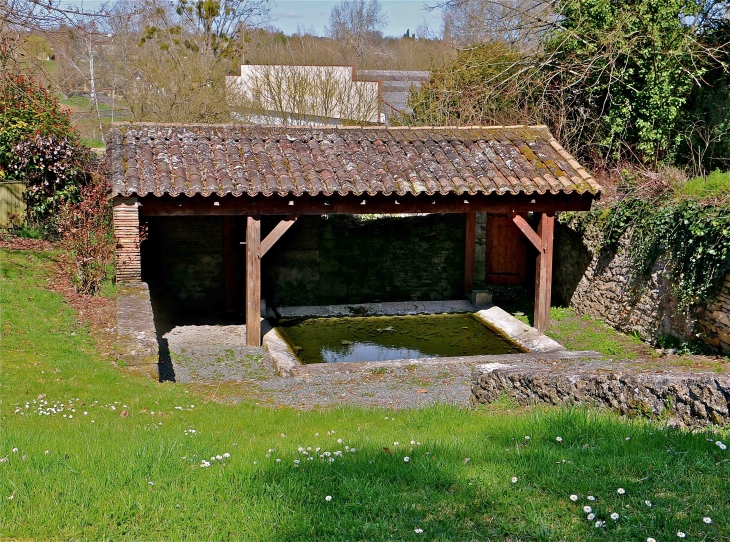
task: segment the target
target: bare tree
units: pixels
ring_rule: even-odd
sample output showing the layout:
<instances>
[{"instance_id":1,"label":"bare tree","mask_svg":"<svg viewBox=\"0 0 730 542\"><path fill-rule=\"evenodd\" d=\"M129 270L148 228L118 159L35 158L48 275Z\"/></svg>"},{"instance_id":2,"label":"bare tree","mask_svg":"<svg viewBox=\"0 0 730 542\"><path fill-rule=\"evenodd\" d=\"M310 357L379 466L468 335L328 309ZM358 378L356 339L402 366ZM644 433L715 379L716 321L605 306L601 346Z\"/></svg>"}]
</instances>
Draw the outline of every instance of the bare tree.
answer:
<instances>
[{"instance_id":1,"label":"bare tree","mask_svg":"<svg viewBox=\"0 0 730 542\"><path fill-rule=\"evenodd\" d=\"M352 68L348 66L325 66L243 65L242 77L228 77L229 102L233 111L244 121L257 123L308 124L328 124L339 122L347 124L366 124L379 122L379 95L377 82L354 82Z\"/></svg>"},{"instance_id":2,"label":"bare tree","mask_svg":"<svg viewBox=\"0 0 730 542\"><path fill-rule=\"evenodd\" d=\"M361 63L364 59L370 42L376 37L381 37L381 32L387 22L386 17L378 0L344 0L333 8L330 14L330 23L326 33L334 39L348 44L354 48Z\"/></svg>"},{"instance_id":3,"label":"bare tree","mask_svg":"<svg viewBox=\"0 0 730 542\"><path fill-rule=\"evenodd\" d=\"M444 9L443 39L461 46L497 41L524 48L536 43L554 20L554 9L553 2L548 0L455 0L438 5Z\"/></svg>"}]
</instances>

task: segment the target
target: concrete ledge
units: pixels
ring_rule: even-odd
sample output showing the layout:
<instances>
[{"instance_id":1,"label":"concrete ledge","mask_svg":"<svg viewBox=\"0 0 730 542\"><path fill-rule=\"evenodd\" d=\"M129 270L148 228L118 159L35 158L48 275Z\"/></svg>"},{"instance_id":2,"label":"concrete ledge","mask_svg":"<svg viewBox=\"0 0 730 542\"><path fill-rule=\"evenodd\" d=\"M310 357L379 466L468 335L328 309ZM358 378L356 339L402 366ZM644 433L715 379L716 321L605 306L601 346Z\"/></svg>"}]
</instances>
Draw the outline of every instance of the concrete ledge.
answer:
<instances>
[{"instance_id":1,"label":"concrete ledge","mask_svg":"<svg viewBox=\"0 0 730 542\"><path fill-rule=\"evenodd\" d=\"M277 374L281 376L291 376L296 368L302 367L302 365L296 354L289 344L284 338L278 328L272 328L263 335L262 346L268 354L271 360Z\"/></svg>"},{"instance_id":2,"label":"concrete ledge","mask_svg":"<svg viewBox=\"0 0 730 542\"><path fill-rule=\"evenodd\" d=\"M508 337L529 352L534 353L545 353L549 352L566 351L562 345L551 339L536 329L522 322L510 314L496 306L476 312L475 317L491 328L500 332ZM600 357L599 353L595 352L596 357Z\"/></svg>"},{"instance_id":3,"label":"concrete ledge","mask_svg":"<svg viewBox=\"0 0 730 542\"><path fill-rule=\"evenodd\" d=\"M407 359L382 361L300 364L291 370L290 376L312 376L324 374L365 372L381 368L400 368L408 366L425 366L457 364L499 366L509 367L517 363L536 363L549 361L560 362L569 362L576 359L592 358L597 353L589 351L582 352L576 351L559 351L545 354L511 354L453 357Z\"/></svg>"},{"instance_id":4,"label":"concrete ledge","mask_svg":"<svg viewBox=\"0 0 730 542\"><path fill-rule=\"evenodd\" d=\"M670 425L683 427L730 423L730 376L726 373L644 373L635 366L603 362L593 362L589 365L574 362L551 364L539 363L497 363L477 365L472 374L472 403L491 403L506 393L520 404L545 403L556 405L585 404L609 408L621 414L666 420Z\"/></svg>"},{"instance_id":5,"label":"concrete ledge","mask_svg":"<svg viewBox=\"0 0 730 542\"><path fill-rule=\"evenodd\" d=\"M388 316L451 313L472 313L477 309L467 300L449 300L445 301L420 301L398 302L371 303L344 305L281 307L276 309L276 314L280 318L331 317L369 316Z\"/></svg>"},{"instance_id":6,"label":"concrete ledge","mask_svg":"<svg viewBox=\"0 0 730 542\"><path fill-rule=\"evenodd\" d=\"M118 338L116 345L119 360L126 365L141 371L153 378L159 379L159 349L148 287L146 283L124 283L118 296L117 305Z\"/></svg>"}]
</instances>

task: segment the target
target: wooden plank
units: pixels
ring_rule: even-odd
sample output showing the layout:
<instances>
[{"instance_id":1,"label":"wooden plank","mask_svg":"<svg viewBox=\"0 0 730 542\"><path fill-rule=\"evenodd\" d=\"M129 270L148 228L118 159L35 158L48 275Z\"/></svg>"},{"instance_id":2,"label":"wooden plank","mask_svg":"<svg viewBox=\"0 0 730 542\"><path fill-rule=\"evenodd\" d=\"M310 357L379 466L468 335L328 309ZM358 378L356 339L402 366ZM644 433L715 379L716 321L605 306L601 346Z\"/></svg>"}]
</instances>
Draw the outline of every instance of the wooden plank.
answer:
<instances>
[{"instance_id":1,"label":"wooden plank","mask_svg":"<svg viewBox=\"0 0 730 542\"><path fill-rule=\"evenodd\" d=\"M260 346L260 318L261 296L261 278L259 253L260 243L260 218L249 215L246 226L246 346Z\"/></svg>"},{"instance_id":2,"label":"wooden plank","mask_svg":"<svg viewBox=\"0 0 730 542\"><path fill-rule=\"evenodd\" d=\"M542 213L538 227L538 234L541 240L542 248L537 259L534 320L534 327L543 332L548 330L550 326L550 313L552 278L553 248L554 226L554 215L545 213Z\"/></svg>"},{"instance_id":3,"label":"wooden plank","mask_svg":"<svg viewBox=\"0 0 730 542\"><path fill-rule=\"evenodd\" d=\"M513 221L522 232L539 252L543 251L542 250L542 240L539 235L532 228L521 215L516 215L513 217Z\"/></svg>"},{"instance_id":4,"label":"wooden plank","mask_svg":"<svg viewBox=\"0 0 730 542\"><path fill-rule=\"evenodd\" d=\"M14 226L19 226L23 221L25 217L26 206L24 200L25 182L6 182L0 182L0 228L10 228Z\"/></svg>"},{"instance_id":5,"label":"wooden plank","mask_svg":"<svg viewBox=\"0 0 730 542\"><path fill-rule=\"evenodd\" d=\"M512 214L496 214L488 213L486 219L485 246L485 283L490 284L521 285L525 284L527 273L527 250L528 240L513 221Z\"/></svg>"},{"instance_id":6,"label":"wooden plank","mask_svg":"<svg viewBox=\"0 0 730 542\"><path fill-rule=\"evenodd\" d=\"M261 243L259 250L259 258L261 258L295 222L298 218L292 218L280 221Z\"/></svg>"},{"instance_id":7,"label":"wooden plank","mask_svg":"<svg viewBox=\"0 0 730 542\"><path fill-rule=\"evenodd\" d=\"M470 295L473 289L474 281L475 256L476 246L476 226L477 224L476 213L467 213L466 218L465 258L464 265L464 291L465 295Z\"/></svg>"},{"instance_id":8,"label":"wooden plank","mask_svg":"<svg viewBox=\"0 0 730 542\"><path fill-rule=\"evenodd\" d=\"M224 277L225 301L225 310L227 314L233 314L235 311L236 277L236 246L235 231L236 219L232 216L224 216L224 223L223 233Z\"/></svg>"},{"instance_id":9,"label":"wooden plank","mask_svg":"<svg viewBox=\"0 0 730 542\"><path fill-rule=\"evenodd\" d=\"M333 214L387 214L410 213L466 213L485 212L499 214L534 212L579 211L590 209L593 198L590 194L562 194L526 195L424 196L342 196L334 195L330 197L318 196L283 197L275 195L268 197L226 196L215 199L201 196L192 197L148 196L142 197L140 212L142 216L222 216L231 215L246 216L279 215L289 216Z\"/></svg>"}]
</instances>

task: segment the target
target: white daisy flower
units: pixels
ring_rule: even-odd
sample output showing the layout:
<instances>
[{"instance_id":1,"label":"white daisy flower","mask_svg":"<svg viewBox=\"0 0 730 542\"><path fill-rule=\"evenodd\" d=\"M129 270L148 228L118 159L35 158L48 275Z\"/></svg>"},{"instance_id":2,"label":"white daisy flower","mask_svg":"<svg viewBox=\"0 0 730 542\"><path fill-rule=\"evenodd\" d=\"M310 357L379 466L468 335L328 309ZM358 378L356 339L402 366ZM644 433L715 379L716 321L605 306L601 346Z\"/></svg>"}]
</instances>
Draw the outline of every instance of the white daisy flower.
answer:
<instances>
[{"instance_id":1,"label":"white daisy flower","mask_svg":"<svg viewBox=\"0 0 730 542\"><path fill-rule=\"evenodd\" d=\"M587 496L587 500L591 501L595 501L596 500L595 496L589 495Z\"/></svg>"},{"instance_id":2,"label":"white daisy flower","mask_svg":"<svg viewBox=\"0 0 730 542\"><path fill-rule=\"evenodd\" d=\"M326 501L328 502L332 500L332 496L328 495L325 498Z\"/></svg>"},{"instance_id":3,"label":"white daisy flower","mask_svg":"<svg viewBox=\"0 0 730 542\"><path fill-rule=\"evenodd\" d=\"M583 511L586 513L588 513L592 512L592 507L587 505L583 507Z\"/></svg>"},{"instance_id":4,"label":"white daisy flower","mask_svg":"<svg viewBox=\"0 0 730 542\"><path fill-rule=\"evenodd\" d=\"M518 479L517 477L513 477L512 476L511 481L513 484L517 483Z\"/></svg>"},{"instance_id":5,"label":"white daisy flower","mask_svg":"<svg viewBox=\"0 0 730 542\"><path fill-rule=\"evenodd\" d=\"M648 537L646 540L646 542L657 542L655 541L657 540L652 537Z\"/></svg>"},{"instance_id":6,"label":"white daisy flower","mask_svg":"<svg viewBox=\"0 0 730 542\"><path fill-rule=\"evenodd\" d=\"M417 529L414 529L415 534L421 534L423 533L423 529L419 528L415 528Z\"/></svg>"},{"instance_id":7,"label":"white daisy flower","mask_svg":"<svg viewBox=\"0 0 730 542\"><path fill-rule=\"evenodd\" d=\"M403 461L407 463L408 462L410 461L410 458L407 456L406 455L403 459Z\"/></svg>"},{"instance_id":8,"label":"white daisy flower","mask_svg":"<svg viewBox=\"0 0 730 542\"><path fill-rule=\"evenodd\" d=\"M569 497L571 501L576 502L578 500L578 496L574 494L573 494Z\"/></svg>"},{"instance_id":9,"label":"white daisy flower","mask_svg":"<svg viewBox=\"0 0 730 542\"><path fill-rule=\"evenodd\" d=\"M587 515L587 520L589 521L593 521L591 520L595 519L595 514L591 513Z\"/></svg>"},{"instance_id":10,"label":"white daisy flower","mask_svg":"<svg viewBox=\"0 0 730 542\"><path fill-rule=\"evenodd\" d=\"M619 519L620 515L617 513L614 512L610 514L610 518L615 521Z\"/></svg>"},{"instance_id":11,"label":"white daisy flower","mask_svg":"<svg viewBox=\"0 0 730 542\"><path fill-rule=\"evenodd\" d=\"M625 489L623 488L618 488L617 491L618 494L621 495L625 494Z\"/></svg>"},{"instance_id":12,"label":"white daisy flower","mask_svg":"<svg viewBox=\"0 0 730 542\"><path fill-rule=\"evenodd\" d=\"M646 506L651 507L653 506L650 500L645 500L644 502Z\"/></svg>"},{"instance_id":13,"label":"white daisy flower","mask_svg":"<svg viewBox=\"0 0 730 542\"><path fill-rule=\"evenodd\" d=\"M677 537L682 539L686 538L686 534L685 533L681 531L677 531Z\"/></svg>"},{"instance_id":14,"label":"white daisy flower","mask_svg":"<svg viewBox=\"0 0 730 542\"><path fill-rule=\"evenodd\" d=\"M557 438L556 436L556 441L558 442L562 442L563 440L559 435Z\"/></svg>"},{"instance_id":15,"label":"white daisy flower","mask_svg":"<svg viewBox=\"0 0 730 542\"><path fill-rule=\"evenodd\" d=\"M703 517L703 520L702 520L705 524L709 524L708 525L712 523L712 519L709 517Z\"/></svg>"}]
</instances>

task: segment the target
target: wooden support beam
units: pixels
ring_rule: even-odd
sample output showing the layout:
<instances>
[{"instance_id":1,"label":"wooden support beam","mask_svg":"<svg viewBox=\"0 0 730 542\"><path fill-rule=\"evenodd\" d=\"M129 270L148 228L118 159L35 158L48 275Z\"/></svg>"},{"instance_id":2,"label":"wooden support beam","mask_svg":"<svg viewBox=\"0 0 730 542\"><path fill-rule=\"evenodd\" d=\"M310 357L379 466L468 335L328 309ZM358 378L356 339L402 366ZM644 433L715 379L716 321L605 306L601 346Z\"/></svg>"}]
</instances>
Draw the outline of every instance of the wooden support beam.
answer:
<instances>
[{"instance_id":1,"label":"wooden support beam","mask_svg":"<svg viewBox=\"0 0 730 542\"><path fill-rule=\"evenodd\" d=\"M543 251L542 250L542 240L540 237L532 228L523 217L519 215L515 215L513 218L513 221L522 232L539 252Z\"/></svg>"},{"instance_id":2,"label":"wooden support beam","mask_svg":"<svg viewBox=\"0 0 730 542\"><path fill-rule=\"evenodd\" d=\"M246 346L261 346L260 327L261 287L261 274L259 253L260 245L260 221L258 217L248 216L246 227Z\"/></svg>"},{"instance_id":3,"label":"wooden support beam","mask_svg":"<svg viewBox=\"0 0 730 542\"><path fill-rule=\"evenodd\" d=\"M225 310L227 314L231 314L235 313L236 265L235 217L231 216L224 216L223 238L224 248L223 252L224 258L224 278L225 300Z\"/></svg>"},{"instance_id":4,"label":"wooden support beam","mask_svg":"<svg viewBox=\"0 0 730 542\"><path fill-rule=\"evenodd\" d=\"M295 222L298 218L292 218L280 221L261 243L259 250L259 258L263 257L266 253Z\"/></svg>"},{"instance_id":5,"label":"wooden support beam","mask_svg":"<svg viewBox=\"0 0 730 542\"><path fill-rule=\"evenodd\" d=\"M469 213L484 212L500 214L535 212L578 211L589 210L595 196L588 194L548 194L539 195L513 194L499 195L455 195L383 196L355 195L309 196L231 196L177 196L146 196L140 199L140 215L145 216L224 216L229 215L250 216L274 215L291 217L305 215L340 214L453 213Z\"/></svg>"},{"instance_id":6,"label":"wooden support beam","mask_svg":"<svg viewBox=\"0 0 730 542\"><path fill-rule=\"evenodd\" d=\"M537 259L536 268L536 280L534 326L540 331L547 331L550 326L550 313L552 278L553 250L554 222L554 215L545 213L542 213L538 227L537 233L541 240L542 246Z\"/></svg>"},{"instance_id":7,"label":"wooden support beam","mask_svg":"<svg viewBox=\"0 0 730 542\"><path fill-rule=\"evenodd\" d=\"M464 271L464 291L465 295L470 295L473 290L474 280L475 257L476 245L476 228L477 222L476 217L476 213L466 213L466 220L465 252Z\"/></svg>"}]
</instances>

